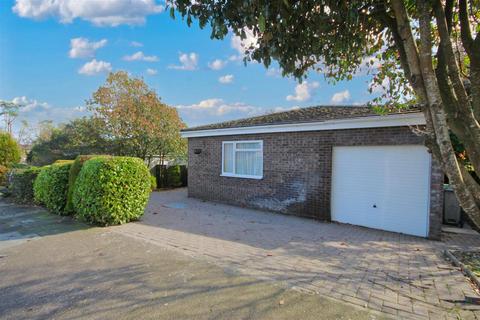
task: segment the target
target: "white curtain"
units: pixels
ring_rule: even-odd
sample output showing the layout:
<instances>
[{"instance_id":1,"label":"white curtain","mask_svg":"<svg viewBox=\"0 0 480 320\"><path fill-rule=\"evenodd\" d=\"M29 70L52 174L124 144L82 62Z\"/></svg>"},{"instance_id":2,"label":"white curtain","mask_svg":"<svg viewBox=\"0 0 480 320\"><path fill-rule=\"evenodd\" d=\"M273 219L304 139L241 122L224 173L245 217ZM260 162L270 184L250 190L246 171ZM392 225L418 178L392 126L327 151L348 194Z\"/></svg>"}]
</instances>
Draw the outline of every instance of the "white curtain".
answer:
<instances>
[{"instance_id":1,"label":"white curtain","mask_svg":"<svg viewBox=\"0 0 480 320\"><path fill-rule=\"evenodd\" d=\"M238 151L237 149L235 156L235 173L240 175L261 176L263 167L262 160L262 156L261 151Z\"/></svg>"},{"instance_id":2,"label":"white curtain","mask_svg":"<svg viewBox=\"0 0 480 320\"><path fill-rule=\"evenodd\" d=\"M233 173L233 159L234 147L233 143L225 143L223 147L224 156L223 171L224 172L229 173Z\"/></svg>"}]
</instances>

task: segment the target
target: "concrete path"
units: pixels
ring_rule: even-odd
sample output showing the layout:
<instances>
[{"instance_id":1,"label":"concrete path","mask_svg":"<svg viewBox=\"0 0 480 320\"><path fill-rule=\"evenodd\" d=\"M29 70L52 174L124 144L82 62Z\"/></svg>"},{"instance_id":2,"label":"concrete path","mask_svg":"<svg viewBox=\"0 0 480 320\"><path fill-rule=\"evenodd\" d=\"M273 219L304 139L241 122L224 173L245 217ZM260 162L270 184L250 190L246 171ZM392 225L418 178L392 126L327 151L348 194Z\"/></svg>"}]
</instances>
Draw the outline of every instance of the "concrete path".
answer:
<instances>
[{"instance_id":1,"label":"concrete path","mask_svg":"<svg viewBox=\"0 0 480 320\"><path fill-rule=\"evenodd\" d=\"M0 200L0 319L103 319L119 320L124 319L273 319L383 319L379 315L330 299L298 292L272 282L240 275L200 260L192 258L144 241L136 240L107 228L90 228L67 217L60 217L47 213L41 208L11 205Z\"/></svg>"},{"instance_id":2,"label":"concrete path","mask_svg":"<svg viewBox=\"0 0 480 320\"><path fill-rule=\"evenodd\" d=\"M479 296L462 273L445 260L442 253L445 248L480 248L479 236L445 234L441 242L354 226L320 222L306 219L246 209L187 198L186 189L153 193L146 214L140 222L112 228L116 232L136 238L232 269L254 278L280 281L303 291L316 293L365 308L375 310L401 318L418 319L480 319L480 306L465 303L465 296Z\"/></svg>"}]
</instances>

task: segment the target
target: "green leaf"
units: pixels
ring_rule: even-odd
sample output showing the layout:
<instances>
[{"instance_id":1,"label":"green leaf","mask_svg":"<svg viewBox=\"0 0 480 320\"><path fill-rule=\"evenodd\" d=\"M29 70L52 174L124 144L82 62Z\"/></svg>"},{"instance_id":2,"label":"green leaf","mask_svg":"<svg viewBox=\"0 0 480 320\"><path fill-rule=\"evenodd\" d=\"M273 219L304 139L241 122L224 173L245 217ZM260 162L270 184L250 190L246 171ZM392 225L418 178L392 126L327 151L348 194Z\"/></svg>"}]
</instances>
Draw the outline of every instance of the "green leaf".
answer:
<instances>
[{"instance_id":1,"label":"green leaf","mask_svg":"<svg viewBox=\"0 0 480 320\"><path fill-rule=\"evenodd\" d=\"M265 32L266 25L265 18L263 15L260 15L258 21L258 26L261 33Z\"/></svg>"},{"instance_id":2,"label":"green leaf","mask_svg":"<svg viewBox=\"0 0 480 320\"><path fill-rule=\"evenodd\" d=\"M172 7L170 7L170 17L173 19L175 19L175 9L172 5Z\"/></svg>"}]
</instances>

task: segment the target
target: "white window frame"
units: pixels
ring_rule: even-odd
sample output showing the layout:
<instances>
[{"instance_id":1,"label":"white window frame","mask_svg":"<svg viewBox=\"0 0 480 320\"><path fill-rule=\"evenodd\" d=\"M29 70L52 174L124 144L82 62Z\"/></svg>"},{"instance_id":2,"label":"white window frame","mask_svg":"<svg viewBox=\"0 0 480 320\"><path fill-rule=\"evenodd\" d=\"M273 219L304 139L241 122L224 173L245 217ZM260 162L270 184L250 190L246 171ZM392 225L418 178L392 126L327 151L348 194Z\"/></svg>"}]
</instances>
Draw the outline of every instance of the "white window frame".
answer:
<instances>
[{"instance_id":1,"label":"white window frame","mask_svg":"<svg viewBox=\"0 0 480 320\"><path fill-rule=\"evenodd\" d=\"M242 140L240 141L222 141L222 158L221 156L222 169L221 176L230 177L244 178L253 179L263 179L263 140ZM233 144L233 171L235 171L236 165L235 163L236 159L236 154L237 150L246 151L250 151L261 152L262 175L258 176L254 175L248 175L240 174L225 172L224 169L224 154L225 144ZM260 149L237 149L237 143L260 143Z\"/></svg>"}]
</instances>

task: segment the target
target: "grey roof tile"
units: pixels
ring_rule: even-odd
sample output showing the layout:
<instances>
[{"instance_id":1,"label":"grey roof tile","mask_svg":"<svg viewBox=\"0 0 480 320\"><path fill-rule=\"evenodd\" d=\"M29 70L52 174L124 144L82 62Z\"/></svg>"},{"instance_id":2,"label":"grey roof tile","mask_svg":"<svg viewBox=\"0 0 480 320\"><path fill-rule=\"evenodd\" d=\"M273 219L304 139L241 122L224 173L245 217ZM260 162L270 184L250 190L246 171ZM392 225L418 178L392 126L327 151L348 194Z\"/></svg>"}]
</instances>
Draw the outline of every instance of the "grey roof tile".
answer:
<instances>
[{"instance_id":1,"label":"grey roof tile","mask_svg":"<svg viewBox=\"0 0 480 320\"><path fill-rule=\"evenodd\" d=\"M370 107L364 106L314 106L312 107L301 108L288 111L267 114L259 116L224 122L183 129L182 131L189 131L206 130L245 127L283 124L298 123L319 122L331 120L346 119L356 118L370 116L382 116ZM414 106L406 109L387 109L386 114L402 114L419 112L420 110Z\"/></svg>"}]
</instances>

